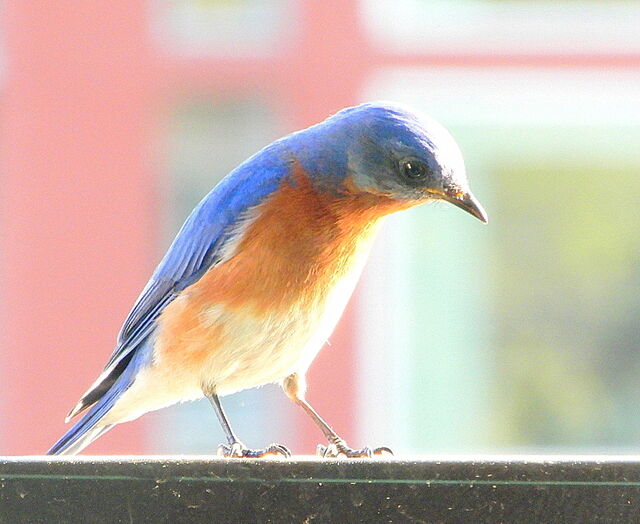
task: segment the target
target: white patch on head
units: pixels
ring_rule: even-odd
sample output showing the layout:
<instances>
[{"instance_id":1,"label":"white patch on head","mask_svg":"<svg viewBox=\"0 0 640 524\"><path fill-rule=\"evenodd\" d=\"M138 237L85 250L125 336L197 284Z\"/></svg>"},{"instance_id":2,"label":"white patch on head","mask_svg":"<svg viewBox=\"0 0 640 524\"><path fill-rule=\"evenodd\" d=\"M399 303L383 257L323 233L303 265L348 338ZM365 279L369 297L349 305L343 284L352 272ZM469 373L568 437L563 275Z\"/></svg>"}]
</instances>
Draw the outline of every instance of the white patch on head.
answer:
<instances>
[{"instance_id":1,"label":"white patch on head","mask_svg":"<svg viewBox=\"0 0 640 524\"><path fill-rule=\"evenodd\" d=\"M452 181L464 188L467 186L466 177L466 170L462 153L455 139L445 127L433 118L426 114L399 103L391 102L383 102L384 105L390 107L403 114L409 121L413 121L425 136L429 138L432 146L433 153L439 165L442 166L446 173L452 177Z\"/></svg>"},{"instance_id":2,"label":"white patch on head","mask_svg":"<svg viewBox=\"0 0 640 524\"><path fill-rule=\"evenodd\" d=\"M418 123L424 128L429 130L428 135L432 140L433 145L435 146L434 155L438 163L451 178L451 181L458 185L463 189L467 189L466 172L462 153L456 141L446 128L430 117L422 115L418 118Z\"/></svg>"}]
</instances>

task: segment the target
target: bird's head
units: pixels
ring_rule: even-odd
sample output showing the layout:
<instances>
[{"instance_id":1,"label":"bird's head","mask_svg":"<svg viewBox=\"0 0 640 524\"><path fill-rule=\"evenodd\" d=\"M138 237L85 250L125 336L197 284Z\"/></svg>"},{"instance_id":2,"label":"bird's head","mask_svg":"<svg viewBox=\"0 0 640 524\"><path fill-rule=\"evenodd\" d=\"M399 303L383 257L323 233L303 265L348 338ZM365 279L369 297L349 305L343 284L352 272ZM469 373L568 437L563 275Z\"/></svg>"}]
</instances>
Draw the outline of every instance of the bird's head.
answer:
<instances>
[{"instance_id":1,"label":"bird's head","mask_svg":"<svg viewBox=\"0 0 640 524\"><path fill-rule=\"evenodd\" d=\"M435 200L443 200L453 204L486 223L487 216L481 205L470 192L461 153L453 138L442 126L428 117L420 116L401 106L385 103L361 105L341 111L324 122L331 128L339 130L336 135L343 145L346 156L346 181L358 191L367 192L417 204Z\"/></svg>"}]
</instances>

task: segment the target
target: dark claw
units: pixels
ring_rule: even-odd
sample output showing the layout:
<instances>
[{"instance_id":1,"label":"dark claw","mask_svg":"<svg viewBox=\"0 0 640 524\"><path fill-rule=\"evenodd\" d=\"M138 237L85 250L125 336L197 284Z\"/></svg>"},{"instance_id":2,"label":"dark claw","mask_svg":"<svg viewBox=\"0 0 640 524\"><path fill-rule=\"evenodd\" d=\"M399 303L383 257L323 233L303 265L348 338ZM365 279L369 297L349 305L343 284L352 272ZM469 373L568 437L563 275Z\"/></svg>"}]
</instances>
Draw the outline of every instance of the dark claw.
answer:
<instances>
[{"instance_id":1,"label":"dark claw","mask_svg":"<svg viewBox=\"0 0 640 524\"><path fill-rule=\"evenodd\" d=\"M371 448L367 446L361 449L355 449L348 447L344 441L338 441L327 446L321 445L317 445L317 454L325 458L336 458L341 455L347 458L371 458L378 455L384 455L388 454L393 456L393 452L390 448L386 447Z\"/></svg>"},{"instance_id":2,"label":"dark claw","mask_svg":"<svg viewBox=\"0 0 640 524\"><path fill-rule=\"evenodd\" d=\"M236 442L232 445L222 444L218 446L217 455L229 458L260 458L271 455L280 455L286 458L291 457L291 452L285 446L278 444L272 444L262 449L250 449L240 442Z\"/></svg>"}]
</instances>

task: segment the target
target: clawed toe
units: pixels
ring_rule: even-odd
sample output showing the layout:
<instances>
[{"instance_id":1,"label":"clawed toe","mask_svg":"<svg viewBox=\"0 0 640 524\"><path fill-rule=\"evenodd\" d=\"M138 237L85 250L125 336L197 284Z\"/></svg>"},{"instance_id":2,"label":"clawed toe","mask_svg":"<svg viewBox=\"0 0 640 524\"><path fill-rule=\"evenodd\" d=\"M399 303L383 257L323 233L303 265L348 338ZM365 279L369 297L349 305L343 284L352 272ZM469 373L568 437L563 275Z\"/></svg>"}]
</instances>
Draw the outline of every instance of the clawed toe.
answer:
<instances>
[{"instance_id":1,"label":"clawed toe","mask_svg":"<svg viewBox=\"0 0 640 524\"><path fill-rule=\"evenodd\" d=\"M240 442L234 442L232 445L222 444L218 447L217 454L224 457L231 458L260 458L272 455L279 455L288 458L292 455L289 449L282 445L274 443L262 449L249 449Z\"/></svg>"},{"instance_id":2,"label":"clawed toe","mask_svg":"<svg viewBox=\"0 0 640 524\"><path fill-rule=\"evenodd\" d=\"M392 450L388 447L384 446L376 448L373 449L373 455L389 455L393 456L394 454Z\"/></svg>"},{"instance_id":3,"label":"clawed toe","mask_svg":"<svg viewBox=\"0 0 640 524\"><path fill-rule=\"evenodd\" d=\"M393 453L391 449L387 447L383 447L371 448L367 446L361 449L355 449L348 447L344 441L337 441L326 446L322 445L317 445L317 455L327 458L336 458L340 456L343 456L347 458L371 458L375 456L389 455L393 456Z\"/></svg>"},{"instance_id":4,"label":"clawed toe","mask_svg":"<svg viewBox=\"0 0 640 524\"><path fill-rule=\"evenodd\" d=\"M269 455L280 455L286 458L291 458L291 452L288 448L284 446L279 444L273 443L263 450L265 454L260 456Z\"/></svg>"}]
</instances>

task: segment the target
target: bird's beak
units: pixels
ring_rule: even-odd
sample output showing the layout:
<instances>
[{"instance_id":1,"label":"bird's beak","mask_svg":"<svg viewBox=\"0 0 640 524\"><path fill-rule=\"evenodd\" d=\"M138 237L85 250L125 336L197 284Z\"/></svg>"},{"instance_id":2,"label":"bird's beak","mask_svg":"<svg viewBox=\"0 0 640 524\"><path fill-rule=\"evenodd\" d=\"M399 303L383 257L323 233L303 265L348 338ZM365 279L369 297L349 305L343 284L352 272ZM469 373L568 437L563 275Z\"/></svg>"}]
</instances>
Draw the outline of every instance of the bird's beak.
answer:
<instances>
[{"instance_id":1,"label":"bird's beak","mask_svg":"<svg viewBox=\"0 0 640 524\"><path fill-rule=\"evenodd\" d=\"M479 201L469 192L464 193L448 194L442 195L442 199L460 208L469 213L484 223L488 223L488 218L486 213Z\"/></svg>"}]
</instances>

